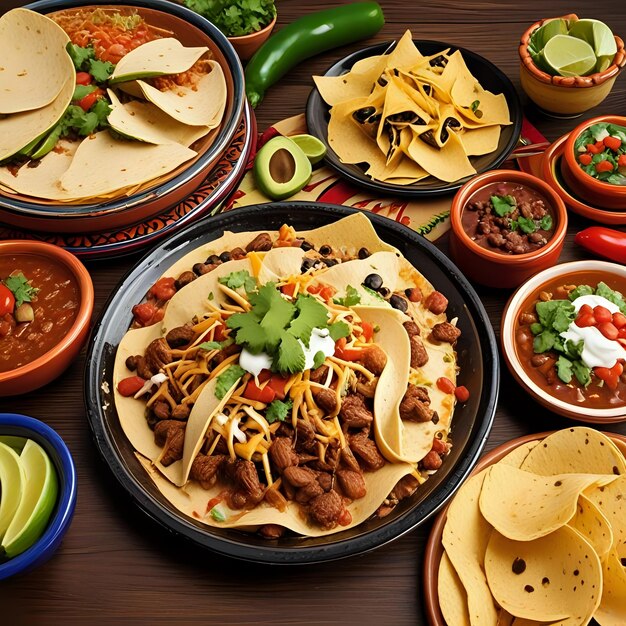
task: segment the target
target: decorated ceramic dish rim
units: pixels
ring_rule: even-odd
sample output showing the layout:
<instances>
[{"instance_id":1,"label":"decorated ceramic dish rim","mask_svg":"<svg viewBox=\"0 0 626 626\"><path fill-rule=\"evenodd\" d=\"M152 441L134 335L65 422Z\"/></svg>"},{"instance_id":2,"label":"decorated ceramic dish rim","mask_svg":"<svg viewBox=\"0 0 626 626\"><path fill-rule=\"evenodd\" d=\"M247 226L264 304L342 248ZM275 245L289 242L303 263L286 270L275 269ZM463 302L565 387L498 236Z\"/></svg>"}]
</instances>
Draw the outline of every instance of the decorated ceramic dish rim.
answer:
<instances>
[{"instance_id":1,"label":"decorated ceramic dish rim","mask_svg":"<svg viewBox=\"0 0 626 626\"><path fill-rule=\"evenodd\" d=\"M229 145L238 128L243 112L245 99L243 69L240 61L232 46L225 36L208 20L184 6L165 0L126 0L117 4L108 0L40 0L24 7L44 14L84 6L104 6L135 7L149 9L172 15L191 24L211 38L229 64L226 70L231 73L233 82L233 106L229 117L223 121L219 132L215 140L201 157L178 175L165 183L157 184L130 196L104 201L95 201L85 204L73 204L66 207L59 203L48 205L38 204L0 194L0 207L16 211L41 216L51 215L70 219L74 214L100 215L125 210L166 195L190 182L194 177L199 175L209 162L219 157Z\"/></svg>"},{"instance_id":2,"label":"decorated ceramic dish rim","mask_svg":"<svg viewBox=\"0 0 626 626\"><path fill-rule=\"evenodd\" d=\"M59 492L53 513L42 536L28 549L5 563L0 564L0 580L10 577L40 564L50 556L58 546L70 524L74 513L77 495L77 482L75 466L72 456L65 442L56 431L42 421L25 415L13 413L0 413L0 434L20 436L31 438L41 445L50 457L55 467L59 481Z\"/></svg>"},{"instance_id":3,"label":"decorated ceramic dish rim","mask_svg":"<svg viewBox=\"0 0 626 626\"><path fill-rule=\"evenodd\" d=\"M587 204L570 190L561 178L557 170L559 166L559 160L564 158L563 154L568 133L555 140L545 151L540 166L542 179L559 195L569 209L578 214L605 224L622 225L626 224L626 213L618 210L597 208Z\"/></svg>"},{"instance_id":4,"label":"decorated ceramic dish rim","mask_svg":"<svg viewBox=\"0 0 626 626\"><path fill-rule=\"evenodd\" d=\"M112 403L110 371L115 348L125 329L117 311L122 308L125 322L131 323L130 305L135 303L138 277L142 278L140 299L147 292L149 282L192 247L211 241L228 229L249 230L259 224L266 228L273 228L288 220L301 229L313 228L352 214L357 210L333 205L305 202L286 202L244 207L192 225L151 251L130 270L112 293L92 331L84 384L85 404L89 421L99 452L125 490L142 510L168 530L200 547L243 560L276 564L307 564L343 558L366 552L386 544L416 527L434 514L456 490L457 484L471 469L476 462L492 426L499 388L499 364L494 334L481 301L467 280L445 255L416 233L392 220L365 212L384 238L400 242L412 254L424 255L431 265L428 273L437 275L455 290L459 312L469 312L460 322L471 331L471 337L483 337L478 351L465 348L465 377L475 377L480 383L480 392L457 410L464 413L465 430L457 428L459 445L454 448L448 469L435 475L422 491L423 501L402 503L384 521L370 520L354 529L321 538L286 538L276 541L269 541L231 529L207 527L163 504L139 482L147 483L152 491L156 489L142 472L136 476L124 457L124 446L133 466L136 460L128 448L129 443L114 438L113 427L119 432L118 415L108 410Z\"/></svg>"},{"instance_id":5,"label":"decorated ceramic dish rim","mask_svg":"<svg viewBox=\"0 0 626 626\"><path fill-rule=\"evenodd\" d=\"M451 226L460 243L466 247L474 254L499 265L511 265L522 266L528 264L533 264L554 252L557 248L562 247L567 231L568 218L566 209L562 199L545 181L533 175L520 170L512 170L498 169L488 171L477 175L461 187L454 197L450 212ZM508 182L508 180L522 184L542 193L550 203L556 218L557 223L553 234L546 245L528 253L515 255L503 254L484 248L471 239L463 227L462 220L462 215L468 200L484 186L499 182Z\"/></svg>"},{"instance_id":6,"label":"decorated ceramic dish rim","mask_svg":"<svg viewBox=\"0 0 626 626\"><path fill-rule=\"evenodd\" d=\"M435 187L419 187L411 185L403 186L377 181L368 177L357 165L343 164L329 144L327 131L328 125L327 116L330 108L323 100L317 88L313 86L306 104L306 120L309 131L325 144L327 151L324 162L351 182L363 188L396 196L413 198L430 197L449 194L457 190L477 174L449 183L432 178L440 184ZM511 118L511 137L486 171L499 168L511 155L517 144L521 133L523 118L523 113L520 99L510 79L494 64L486 58L465 48L449 43L426 39L413 39L416 46L436 46L439 51L449 48L454 51L460 51L464 58L483 64L501 83L500 93L505 95ZM322 76L340 76L345 68L350 68L361 59L390 51L397 40L375 44L358 50L335 62L323 72Z\"/></svg>"},{"instance_id":7,"label":"decorated ceramic dish rim","mask_svg":"<svg viewBox=\"0 0 626 626\"><path fill-rule=\"evenodd\" d=\"M447 626L442 614L438 599L438 571L443 549L441 541L449 507L449 503L438 513L430 532L426 544L422 574L425 609L430 626ZM525 435L505 442L486 453L479 461L463 484L472 476L499 461L510 452L531 441L542 440L557 431L547 431L543 432ZM602 433L614 440L621 441L626 449L626 435L609 432Z\"/></svg>"},{"instance_id":8,"label":"decorated ceramic dish rim","mask_svg":"<svg viewBox=\"0 0 626 626\"><path fill-rule=\"evenodd\" d=\"M51 257L66 267L77 281L80 293L80 303L75 321L66 334L57 343L41 356L17 368L4 372L0 372L0 381L3 385L27 375L40 368L46 368L50 361L69 349L80 337L90 323L94 305L94 292L93 283L88 270L76 256L64 249L49 243L21 239L0 241L0 253L4 254L13 248L27 248L27 250L19 250L13 253L18 254L25 254Z\"/></svg>"},{"instance_id":9,"label":"decorated ceramic dish rim","mask_svg":"<svg viewBox=\"0 0 626 626\"><path fill-rule=\"evenodd\" d=\"M547 393L528 376L519 360L514 344L515 324L515 319L521 305L531 293L546 282L559 276L565 276L578 271L602 271L608 274L616 274L626 278L626 267L618 264L605 261L591 260L582 260L555 265L536 274L516 290L507 303L502 316L501 337L502 353L509 369L516 380L524 387L538 400L542 403L549 406L556 412L567 417L574 415L577 420L593 423L602 423L606 424L615 423L626 420L626 406L617 407L612 409L597 409L582 407L562 401Z\"/></svg>"}]
</instances>

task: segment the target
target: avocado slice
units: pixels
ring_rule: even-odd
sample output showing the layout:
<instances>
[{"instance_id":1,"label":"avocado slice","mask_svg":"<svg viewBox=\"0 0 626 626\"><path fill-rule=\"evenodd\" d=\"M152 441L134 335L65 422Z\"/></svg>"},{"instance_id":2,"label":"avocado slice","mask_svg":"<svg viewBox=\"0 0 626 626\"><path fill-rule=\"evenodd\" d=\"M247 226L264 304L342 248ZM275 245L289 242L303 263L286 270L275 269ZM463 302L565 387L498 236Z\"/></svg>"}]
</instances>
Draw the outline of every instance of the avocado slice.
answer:
<instances>
[{"instance_id":1,"label":"avocado slice","mask_svg":"<svg viewBox=\"0 0 626 626\"><path fill-rule=\"evenodd\" d=\"M301 148L287 137L278 136L270 140L260 149L255 158L253 171L257 186L262 193L274 200L280 200L290 197L302 189L310 180L312 173L311 163Z\"/></svg>"}]
</instances>

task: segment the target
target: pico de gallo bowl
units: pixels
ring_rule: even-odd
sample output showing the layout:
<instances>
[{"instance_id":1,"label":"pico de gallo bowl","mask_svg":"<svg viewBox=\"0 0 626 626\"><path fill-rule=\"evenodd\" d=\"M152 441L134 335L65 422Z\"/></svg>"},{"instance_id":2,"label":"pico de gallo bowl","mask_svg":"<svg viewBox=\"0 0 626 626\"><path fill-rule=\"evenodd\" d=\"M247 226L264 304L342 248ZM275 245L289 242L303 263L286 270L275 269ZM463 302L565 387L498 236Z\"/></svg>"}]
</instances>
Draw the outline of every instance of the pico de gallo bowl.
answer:
<instances>
[{"instance_id":1,"label":"pico de gallo bowl","mask_svg":"<svg viewBox=\"0 0 626 626\"><path fill-rule=\"evenodd\" d=\"M626 117L605 116L589 120L571 132L566 142L561 167L565 181L577 195L595 205L611 209L626 209Z\"/></svg>"},{"instance_id":2,"label":"pico de gallo bowl","mask_svg":"<svg viewBox=\"0 0 626 626\"><path fill-rule=\"evenodd\" d=\"M615 264L596 261L583 261L556 266L535 276L515 293L504 312L502 332L503 353L513 375L540 402L556 412L579 420L594 422L626 420L626 299L626 268Z\"/></svg>"}]
</instances>

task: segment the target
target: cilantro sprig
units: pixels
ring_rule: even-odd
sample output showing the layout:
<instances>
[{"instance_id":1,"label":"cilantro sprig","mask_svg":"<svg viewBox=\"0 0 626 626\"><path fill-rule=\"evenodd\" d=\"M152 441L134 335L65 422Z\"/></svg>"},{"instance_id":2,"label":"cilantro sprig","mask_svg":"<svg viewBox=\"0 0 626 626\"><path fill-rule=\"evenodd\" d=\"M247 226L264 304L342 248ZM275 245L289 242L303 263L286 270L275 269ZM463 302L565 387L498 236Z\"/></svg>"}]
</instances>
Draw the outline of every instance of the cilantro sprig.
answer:
<instances>
[{"instance_id":1,"label":"cilantro sprig","mask_svg":"<svg viewBox=\"0 0 626 626\"><path fill-rule=\"evenodd\" d=\"M345 297L341 298L334 298L333 303L348 307L354 306L360 303L361 297L359 293L356 288L351 285L347 285Z\"/></svg>"},{"instance_id":2,"label":"cilantro sprig","mask_svg":"<svg viewBox=\"0 0 626 626\"><path fill-rule=\"evenodd\" d=\"M39 292L38 288L31 286L27 278L22 273L6 277L2 282L13 293L15 300L15 304L16 308L20 306L25 302L31 302L33 297Z\"/></svg>"},{"instance_id":3,"label":"cilantro sprig","mask_svg":"<svg viewBox=\"0 0 626 626\"><path fill-rule=\"evenodd\" d=\"M265 414L265 418L268 423L271 424L276 421L285 421L286 417L293 406L293 402L289 399L285 401L275 400L270 403Z\"/></svg>"},{"instance_id":4,"label":"cilantro sprig","mask_svg":"<svg viewBox=\"0 0 626 626\"><path fill-rule=\"evenodd\" d=\"M511 195L492 195L490 198L492 204L495 212L499 217L503 217L510 213L514 211L517 205L515 197Z\"/></svg>"}]
</instances>

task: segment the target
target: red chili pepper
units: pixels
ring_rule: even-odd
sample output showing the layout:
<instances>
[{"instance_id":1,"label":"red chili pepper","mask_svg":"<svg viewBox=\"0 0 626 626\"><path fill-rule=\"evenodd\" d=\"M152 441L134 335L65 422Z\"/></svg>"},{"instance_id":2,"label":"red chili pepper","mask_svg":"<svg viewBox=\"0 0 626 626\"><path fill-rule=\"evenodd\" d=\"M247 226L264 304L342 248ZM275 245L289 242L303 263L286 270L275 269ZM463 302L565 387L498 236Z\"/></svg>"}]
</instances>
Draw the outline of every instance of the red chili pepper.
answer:
<instances>
[{"instance_id":1,"label":"red chili pepper","mask_svg":"<svg viewBox=\"0 0 626 626\"><path fill-rule=\"evenodd\" d=\"M575 242L596 255L615 261L619 263L626 264L626 232L599 226L593 226L577 233L575 238Z\"/></svg>"},{"instance_id":2,"label":"red chili pepper","mask_svg":"<svg viewBox=\"0 0 626 626\"><path fill-rule=\"evenodd\" d=\"M77 72L76 75L76 84L79 85L84 85L84 86L92 84L92 76L87 72Z\"/></svg>"},{"instance_id":3,"label":"red chili pepper","mask_svg":"<svg viewBox=\"0 0 626 626\"><path fill-rule=\"evenodd\" d=\"M469 390L464 386L458 386L455 390L455 396L458 402L464 403L465 402L469 399L470 395Z\"/></svg>"},{"instance_id":4,"label":"red chili pepper","mask_svg":"<svg viewBox=\"0 0 626 626\"><path fill-rule=\"evenodd\" d=\"M595 166L598 173L607 172L612 172L614 168L613 164L609 161L607 160L603 160L598 162Z\"/></svg>"},{"instance_id":5,"label":"red chili pepper","mask_svg":"<svg viewBox=\"0 0 626 626\"><path fill-rule=\"evenodd\" d=\"M256 385L254 379L251 379L247 384L246 388L242 396L250 400L252 400L270 404L274 399L276 394L272 388L268 385L266 385L262 388Z\"/></svg>"},{"instance_id":6,"label":"red chili pepper","mask_svg":"<svg viewBox=\"0 0 626 626\"><path fill-rule=\"evenodd\" d=\"M121 380L118 384L117 387L118 392L123 396L126 397L134 396L144 385L146 381L142 378L138 376L132 376Z\"/></svg>"},{"instance_id":7,"label":"red chili pepper","mask_svg":"<svg viewBox=\"0 0 626 626\"><path fill-rule=\"evenodd\" d=\"M623 154L618 157L618 167L623 168L621 167L626 167L626 154Z\"/></svg>"},{"instance_id":8,"label":"red chili pepper","mask_svg":"<svg viewBox=\"0 0 626 626\"><path fill-rule=\"evenodd\" d=\"M369 342L373 338L374 330L374 326L370 323L365 321L361 321L362 335L365 342Z\"/></svg>"},{"instance_id":9,"label":"red chili pepper","mask_svg":"<svg viewBox=\"0 0 626 626\"><path fill-rule=\"evenodd\" d=\"M455 390L455 386L453 382L446 377L441 377L437 379L436 384L439 390L447 394L452 394Z\"/></svg>"},{"instance_id":10,"label":"red chili pepper","mask_svg":"<svg viewBox=\"0 0 626 626\"><path fill-rule=\"evenodd\" d=\"M150 292L153 295L159 300L164 301L171 299L176 292L175 279L170 277L164 277L157 280L155 284L151 287Z\"/></svg>"},{"instance_id":11,"label":"red chili pepper","mask_svg":"<svg viewBox=\"0 0 626 626\"><path fill-rule=\"evenodd\" d=\"M592 156L588 153L582 153L584 154L580 154L578 158L579 162L583 165L589 165L592 161Z\"/></svg>"},{"instance_id":12,"label":"red chili pepper","mask_svg":"<svg viewBox=\"0 0 626 626\"><path fill-rule=\"evenodd\" d=\"M15 302L15 298L13 292L7 287L3 284L0 283L0 318L7 314L12 314L14 310Z\"/></svg>"},{"instance_id":13,"label":"red chili pepper","mask_svg":"<svg viewBox=\"0 0 626 626\"><path fill-rule=\"evenodd\" d=\"M609 149L616 151L621 147L622 143L621 139L618 137L608 136L603 139L604 146Z\"/></svg>"}]
</instances>

